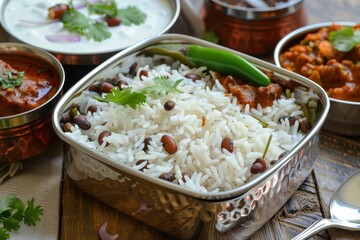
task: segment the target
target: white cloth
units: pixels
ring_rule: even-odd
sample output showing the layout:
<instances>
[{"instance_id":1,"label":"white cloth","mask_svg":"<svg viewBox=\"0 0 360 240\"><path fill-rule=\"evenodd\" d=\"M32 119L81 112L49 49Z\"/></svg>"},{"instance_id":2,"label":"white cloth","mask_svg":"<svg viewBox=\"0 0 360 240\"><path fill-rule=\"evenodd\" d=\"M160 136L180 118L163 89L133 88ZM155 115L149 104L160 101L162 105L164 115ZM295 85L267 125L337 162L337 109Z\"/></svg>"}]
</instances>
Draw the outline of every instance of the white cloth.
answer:
<instances>
[{"instance_id":1,"label":"white cloth","mask_svg":"<svg viewBox=\"0 0 360 240\"><path fill-rule=\"evenodd\" d=\"M59 228L60 190L62 175L63 156L60 142L55 142L49 149L42 153L27 160L22 161L23 168L18 170L14 177L7 177L0 186L0 199L3 199L10 194L14 194L18 197L25 203L33 197L34 197L34 204L43 206L43 215L40 222L36 226L32 227L22 224L18 232L10 232L10 240L26 240L30 239L45 240L51 240L58 239L59 233Z\"/></svg>"}]
</instances>

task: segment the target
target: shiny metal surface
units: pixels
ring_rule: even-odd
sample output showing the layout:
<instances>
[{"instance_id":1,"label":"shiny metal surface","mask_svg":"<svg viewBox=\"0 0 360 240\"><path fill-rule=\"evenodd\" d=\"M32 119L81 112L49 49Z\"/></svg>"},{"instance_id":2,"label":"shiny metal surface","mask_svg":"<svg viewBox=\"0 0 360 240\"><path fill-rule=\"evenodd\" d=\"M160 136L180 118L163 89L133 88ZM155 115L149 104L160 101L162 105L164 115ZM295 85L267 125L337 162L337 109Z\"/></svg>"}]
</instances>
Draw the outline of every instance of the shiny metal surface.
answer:
<instances>
[{"instance_id":1,"label":"shiny metal surface","mask_svg":"<svg viewBox=\"0 0 360 240\"><path fill-rule=\"evenodd\" d=\"M123 49L124 48L114 48L114 51L109 52L97 53L93 53L89 52L88 54L75 54L53 51L50 49L43 49L48 51L56 57L62 64L75 65L95 65L99 64L103 62L110 57ZM167 32L168 32L175 23L180 13L180 0L168 0L169 4L171 5L172 11L172 21L160 32L156 35L160 35ZM3 15L5 14L0 14L0 22L5 30L9 35L9 40L15 42L24 42L20 39L18 39L11 35L11 30L7 28L6 24L4 24ZM1 6L1 13L3 13L5 9L6 5L10 0L4 0ZM42 46L36 46L41 47Z\"/></svg>"},{"instance_id":2,"label":"shiny metal surface","mask_svg":"<svg viewBox=\"0 0 360 240\"><path fill-rule=\"evenodd\" d=\"M307 80L301 81L299 76L248 55L237 53L263 70L273 71L280 76L287 80L291 79L313 89L319 96L322 106L322 111L315 126L293 150L282 160L257 177L237 189L215 193L200 193L188 190L172 183L153 178L135 170L114 162L93 150L89 149L68 137L61 129L59 121L62 114L72 103L73 98L99 78L106 77L112 74L115 68L122 65L126 60L148 46L169 41L184 44L193 43L216 48L227 49L217 45L184 35L166 34L135 45L115 55L96 68L74 85L64 96L54 110L52 120L55 131L64 142L65 164L66 170L69 176L79 188L103 202L157 229L180 239L244 239L248 237L265 224L292 195L312 170L319 152L319 130L325 119L329 109L329 101L325 92L317 85Z\"/></svg>"},{"instance_id":3,"label":"shiny metal surface","mask_svg":"<svg viewBox=\"0 0 360 240\"><path fill-rule=\"evenodd\" d=\"M321 231L325 230L329 228L339 228L356 231L360 231L360 187L359 189L360 181L360 171L357 171L349 178L343 183L331 199L329 208L330 210L331 218L327 219L322 219L317 221L300 234L292 240L302 240L307 239L313 235Z\"/></svg>"},{"instance_id":4,"label":"shiny metal surface","mask_svg":"<svg viewBox=\"0 0 360 240\"><path fill-rule=\"evenodd\" d=\"M334 98L330 98L330 110L327 118L323 126L323 129L338 134L350 136L360 136L360 123L358 120L360 117L360 102L355 102L340 100ZM300 41L306 34L317 31L319 29L334 24L346 26L354 26L356 23L348 22L323 22L325 23L320 23L306 26L298 29L290 33L283 38L279 42L276 46L273 57L274 61L277 66L281 67L279 60L280 54L286 50L290 46Z\"/></svg>"},{"instance_id":5,"label":"shiny metal surface","mask_svg":"<svg viewBox=\"0 0 360 240\"><path fill-rule=\"evenodd\" d=\"M274 18L277 18L291 14L292 14L300 9L303 3L303 0L289 0L288 2L276 7L256 8L251 8L247 7L237 6L235 4L231 4L226 1L222 0L205 0L211 5L218 10L229 16L245 20L262 20Z\"/></svg>"}]
</instances>

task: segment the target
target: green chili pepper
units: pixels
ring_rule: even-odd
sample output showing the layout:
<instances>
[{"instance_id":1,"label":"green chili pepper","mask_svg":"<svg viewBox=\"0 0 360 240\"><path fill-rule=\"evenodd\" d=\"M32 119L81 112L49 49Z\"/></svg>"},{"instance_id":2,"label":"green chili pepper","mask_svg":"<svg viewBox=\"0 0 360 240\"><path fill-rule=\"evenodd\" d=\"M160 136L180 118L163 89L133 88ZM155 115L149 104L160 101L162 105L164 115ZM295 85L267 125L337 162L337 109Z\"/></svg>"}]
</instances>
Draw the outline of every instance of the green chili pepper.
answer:
<instances>
[{"instance_id":1,"label":"green chili pepper","mask_svg":"<svg viewBox=\"0 0 360 240\"><path fill-rule=\"evenodd\" d=\"M231 52L225 50L201 46L192 44L181 48L181 49L174 49L174 46L163 44L165 45L160 44L146 49L142 52L149 54L157 54L169 56L174 58L191 67L196 66L196 67L205 66L210 70L216 71L220 73L242 78L244 80L255 85L262 86L266 86L270 84L270 79L260 70L243 58ZM180 46L176 45L177 48Z\"/></svg>"},{"instance_id":2,"label":"green chili pepper","mask_svg":"<svg viewBox=\"0 0 360 240\"><path fill-rule=\"evenodd\" d=\"M270 79L261 71L243 58L231 52L219 49L214 48L210 48L197 45L189 45L188 49L187 54L188 59L196 66L205 66L212 70L217 71L223 74L228 74L234 76L240 77L247 81L256 85L262 86L266 86L270 84Z\"/></svg>"}]
</instances>

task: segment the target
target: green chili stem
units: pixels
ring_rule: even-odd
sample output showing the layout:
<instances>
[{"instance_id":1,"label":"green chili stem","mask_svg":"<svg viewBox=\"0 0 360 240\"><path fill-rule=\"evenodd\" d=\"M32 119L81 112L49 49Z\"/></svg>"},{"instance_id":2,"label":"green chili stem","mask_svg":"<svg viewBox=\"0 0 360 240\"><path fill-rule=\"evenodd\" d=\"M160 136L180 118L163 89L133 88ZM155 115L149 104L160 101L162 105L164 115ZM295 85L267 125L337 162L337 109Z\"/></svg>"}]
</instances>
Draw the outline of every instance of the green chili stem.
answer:
<instances>
[{"instance_id":1,"label":"green chili stem","mask_svg":"<svg viewBox=\"0 0 360 240\"><path fill-rule=\"evenodd\" d=\"M266 146L264 152L262 156L262 159L265 159L265 156L268 150L270 143L272 139L273 135L270 133Z\"/></svg>"}]
</instances>

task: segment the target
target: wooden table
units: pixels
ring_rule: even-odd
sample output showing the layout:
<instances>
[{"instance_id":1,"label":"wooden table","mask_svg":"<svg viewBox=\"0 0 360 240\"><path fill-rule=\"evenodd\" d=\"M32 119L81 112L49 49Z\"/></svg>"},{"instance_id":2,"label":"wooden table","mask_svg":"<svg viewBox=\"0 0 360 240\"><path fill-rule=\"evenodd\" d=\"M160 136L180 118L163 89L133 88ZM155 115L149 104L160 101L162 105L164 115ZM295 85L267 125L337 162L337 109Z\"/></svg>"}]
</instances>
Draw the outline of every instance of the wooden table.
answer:
<instances>
[{"instance_id":1,"label":"wooden table","mask_svg":"<svg viewBox=\"0 0 360 240\"><path fill-rule=\"evenodd\" d=\"M360 141L322 132L320 144L320 156L313 171L289 201L283 207L262 229L252 236L252 240L269 239L290 239L301 232L315 221L324 217L329 217L328 205L331 197L335 191L348 176L360 168ZM108 232L112 234L119 233L119 240L132 239L150 239L167 240L171 238L156 230L123 214L118 212L80 191L74 186L65 172L63 182L61 212L60 239L64 240L75 239L84 239L88 240L99 239L98 234L99 227L103 222L108 221ZM360 1L356 0L333 1L325 0L304 0L309 24L327 21L358 21L358 14L360 7ZM331 229L313 237L313 239L328 239L337 240L360 239L360 232L353 232L335 229Z\"/></svg>"}]
</instances>

